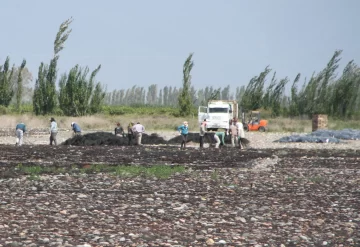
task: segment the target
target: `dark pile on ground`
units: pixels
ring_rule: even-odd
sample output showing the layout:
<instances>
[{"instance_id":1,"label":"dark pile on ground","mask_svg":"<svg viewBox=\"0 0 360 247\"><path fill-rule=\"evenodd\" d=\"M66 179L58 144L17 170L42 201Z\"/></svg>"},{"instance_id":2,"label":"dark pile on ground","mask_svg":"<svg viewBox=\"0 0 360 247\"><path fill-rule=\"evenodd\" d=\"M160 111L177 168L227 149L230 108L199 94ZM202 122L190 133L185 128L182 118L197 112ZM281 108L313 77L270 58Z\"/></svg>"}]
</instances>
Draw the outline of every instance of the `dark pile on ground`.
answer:
<instances>
[{"instance_id":1,"label":"dark pile on ground","mask_svg":"<svg viewBox=\"0 0 360 247\"><path fill-rule=\"evenodd\" d=\"M110 145L119 146L128 145L128 137L116 136L112 133L106 132L93 132L95 133L90 133L82 135L77 135L65 141L62 145L85 146L98 146L105 145L112 146ZM163 138L158 135L154 133L150 135L144 134L142 136L142 144L165 144L166 142ZM132 139L133 143L136 141Z\"/></svg>"},{"instance_id":2,"label":"dark pile on ground","mask_svg":"<svg viewBox=\"0 0 360 247\"><path fill-rule=\"evenodd\" d=\"M85 146L95 146L106 145L110 146L112 145L117 146L121 146L128 145L128 137L116 136L112 133L106 132L93 132L95 133L90 133L83 135L78 135L71 138L65 141L62 145ZM142 144L180 144L183 138L179 135L167 141L162 137L154 133L149 135L145 133L142 136ZM199 143L199 133L195 133L189 132L187 140L189 142L194 142ZM205 136L205 143L213 143L212 137L210 133ZM230 144L231 142L231 138L228 134L225 138L225 143ZM135 140L132 142L135 143Z\"/></svg>"},{"instance_id":3,"label":"dark pile on ground","mask_svg":"<svg viewBox=\"0 0 360 247\"><path fill-rule=\"evenodd\" d=\"M359 210L360 192L360 175L359 152L355 150L330 150L270 149L239 151L235 149L208 149L198 150L190 148L183 152L174 147L62 146L52 147L40 146L1 146L0 213L0 243L4 246L203 246L211 245L226 246L360 246L360 214ZM166 164L172 167L183 165L187 168L185 172L176 174L168 179L158 179L145 176L135 177L126 177L109 173L70 173L68 169L76 167L91 167L93 164L153 165ZM27 169L29 173L38 171L39 166L62 168L61 173L47 173L34 178L23 176L22 167L37 166Z\"/></svg>"}]
</instances>

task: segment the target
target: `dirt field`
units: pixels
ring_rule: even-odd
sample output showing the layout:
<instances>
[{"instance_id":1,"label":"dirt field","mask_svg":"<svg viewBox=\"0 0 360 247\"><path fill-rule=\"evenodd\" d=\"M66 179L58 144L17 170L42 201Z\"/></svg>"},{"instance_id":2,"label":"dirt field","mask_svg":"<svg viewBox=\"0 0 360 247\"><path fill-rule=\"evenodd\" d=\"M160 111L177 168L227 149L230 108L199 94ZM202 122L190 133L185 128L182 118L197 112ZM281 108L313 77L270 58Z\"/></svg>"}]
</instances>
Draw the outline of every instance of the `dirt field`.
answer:
<instances>
[{"instance_id":1,"label":"dirt field","mask_svg":"<svg viewBox=\"0 0 360 247\"><path fill-rule=\"evenodd\" d=\"M247 137L251 142L251 147L242 151L229 147L218 150L212 148L198 149L198 143L190 143L190 147L184 151L178 149L179 145L109 146L47 146L47 136L28 137L26 145L18 148L13 145L14 137L2 137L0 164L1 173L0 186L1 199L0 242L3 246L213 246L360 246L360 190L359 141L350 141L342 144L272 143L285 134L273 133L248 133ZM185 172L176 173L168 179L155 178L146 176L130 177L117 176L107 172L75 172L79 169L90 168L95 164L141 166L167 165L171 167L185 166ZM55 167L61 171L56 173L50 170L33 178L19 167ZM176 136L176 132L160 133L166 140Z\"/></svg>"}]
</instances>

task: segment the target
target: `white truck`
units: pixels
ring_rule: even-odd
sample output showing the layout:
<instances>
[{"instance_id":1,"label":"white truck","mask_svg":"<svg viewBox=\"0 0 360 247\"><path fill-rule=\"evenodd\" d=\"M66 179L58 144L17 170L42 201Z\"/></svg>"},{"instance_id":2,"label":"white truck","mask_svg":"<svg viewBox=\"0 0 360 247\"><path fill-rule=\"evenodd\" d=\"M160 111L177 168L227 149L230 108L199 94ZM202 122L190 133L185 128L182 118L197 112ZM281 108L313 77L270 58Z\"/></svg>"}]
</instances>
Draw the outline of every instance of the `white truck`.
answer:
<instances>
[{"instance_id":1,"label":"white truck","mask_svg":"<svg viewBox=\"0 0 360 247\"><path fill-rule=\"evenodd\" d=\"M207 106L199 106L198 111L198 120L200 125L205 118L207 121L207 131L213 130L216 131L219 129L225 129L228 131L230 126L230 122L234 117L238 119L238 105L237 101L233 100L209 100Z\"/></svg>"}]
</instances>

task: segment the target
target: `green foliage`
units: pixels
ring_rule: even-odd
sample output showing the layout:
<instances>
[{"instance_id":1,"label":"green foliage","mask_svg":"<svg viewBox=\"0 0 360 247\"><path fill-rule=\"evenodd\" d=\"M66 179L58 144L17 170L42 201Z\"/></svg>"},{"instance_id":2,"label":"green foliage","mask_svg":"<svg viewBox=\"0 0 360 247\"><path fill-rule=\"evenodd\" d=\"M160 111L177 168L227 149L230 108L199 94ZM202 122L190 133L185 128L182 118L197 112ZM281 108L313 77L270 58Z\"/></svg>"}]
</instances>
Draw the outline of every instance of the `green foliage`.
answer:
<instances>
[{"instance_id":1,"label":"green foliage","mask_svg":"<svg viewBox=\"0 0 360 247\"><path fill-rule=\"evenodd\" d=\"M102 104L106 94L103 88L100 83L97 83L95 87L95 89L90 102L90 112L93 114L100 112Z\"/></svg>"},{"instance_id":2,"label":"green foliage","mask_svg":"<svg viewBox=\"0 0 360 247\"><path fill-rule=\"evenodd\" d=\"M178 98L179 104L179 112L181 116L187 116L191 114L191 110L193 106L192 107L193 104L190 93L191 81L191 71L194 65L194 64L192 60L193 53L191 53L186 60L183 66L183 86L181 90L180 94Z\"/></svg>"},{"instance_id":3,"label":"green foliage","mask_svg":"<svg viewBox=\"0 0 360 247\"><path fill-rule=\"evenodd\" d=\"M65 115L70 116L82 116L90 114L94 114L100 112L102 103L105 96L105 93L99 82L94 87L95 81L95 77L101 67L100 64L91 74L89 80L87 77L89 70L87 67L83 69L78 65L70 70L69 75L63 74L59 81L59 104L60 108Z\"/></svg>"},{"instance_id":4,"label":"green foliage","mask_svg":"<svg viewBox=\"0 0 360 247\"><path fill-rule=\"evenodd\" d=\"M241 105L243 109L251 110L255 110L258 109L263 106L264 85L267 76L271 71L271 69L267 66L264 71L259 74L259 76L256 76L252 78L247 86L243 96L242 98Z\"/></svg>"},{"instance_id":5,"label":"green foliage","mask_svg":"<svg viewBox=\"0 0 360 247\"><path fill-rule=\"evenodd\" d=\"M42 63L39 68L38 77L35 84L33 99L33 107L35 115L44 115L48 114L53 113L57 105L56 81L57 77L57 64L59 57L59 52L64 48L64 44L68 37L71 32L71 28L69 31L69 26L72 22L72 17L61 24L58 32L55 39L54 44L54 55L50 62L49 66Z\"/></svg>"},{"instance_id":6,"label":"green foliage","mask_svg":"<svg viewBox=\"0 0 360 247\"><path fill-rule=\"evenodd\" d=\"M10 70L10 59L11 58L7 57L3 66L0 66L0 105L7 107L9 105L12 98L14 94L13 86L11 80L12 76L14 72L15 66L13 66Z\"/></svg>"},{"instance_id":7,"label":"green foliage","mask_svg":"<svg viewBox=\"0 0 360 247\"><path fill-rule=\"evenodd\" d=\"M291 90L291 95L289 107L289 116L293 117L299 115L299 102L297 84L300 79L301 75L300 72L296 77L292 85Z\"/></svg>"},{"instance_id":8,"label":"green foliage","mask_svg":"<svg viewBox=\"0 0 360 247\"><path fill-rule=\"evenodd\" d=\"M281 107L284 94L285 86L288 82L289 81L287 77L285 78L280 80L278 84L276 84L275 88L272 90L270 99L270 103L272 111L272 116L275 117L279 116L281 112Z\"/></svg>"},{"instance_id":9,"label":"green foliage","mask_svg":"<svg viewBox=\"0 0 360 247\"><path fill-rule=\"evenodd\" d=\"M143 105L121 106L104 105L101 109L101 113L107 114L110 115L120 115L131 114L150 115L164 115L179 116L179 112L176 108L164 106ZM192 114L197 114L197 109L194 107L191 111Z\"/></svg>"},{"instance_id":10,"label":"green foliage","mask_svg":"<svg viewBox=\"0 0 360 247\"><path fill-rule=\"evenodd\" d=\"M15 97L16 95L16 108L18 112L21 112L21 104L23 92L23 83L22 72L26 65L26 60L23 60L22 64L21 65L19 71L18 69L18 74L17 83L16 92Z\"/></svg>"},{"instance_id":11,"label":"green foliage","mask_svg":"<svg viewBox=\"0 0 360 247\"><path fill-rule=\"evenodd\" d=\"M4 106L0 105L0 115L6 115L8 112L8 108Z\"/></svg>"}]
</instances>

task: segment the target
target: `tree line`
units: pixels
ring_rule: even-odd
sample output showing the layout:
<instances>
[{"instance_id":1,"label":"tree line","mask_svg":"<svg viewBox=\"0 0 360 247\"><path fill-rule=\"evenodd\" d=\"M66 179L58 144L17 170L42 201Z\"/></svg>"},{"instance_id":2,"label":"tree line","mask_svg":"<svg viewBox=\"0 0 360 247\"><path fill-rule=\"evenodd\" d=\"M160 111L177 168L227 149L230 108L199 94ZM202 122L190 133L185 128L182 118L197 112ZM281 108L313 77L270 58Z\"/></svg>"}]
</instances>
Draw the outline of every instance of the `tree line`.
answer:
<instances>
[{"instance_id":1,"label":"tree line","mask_svg":"<svg viewBox=\"0 0 360 247\"><path fill-rule=\"evenodd\" d=\"M348 62L341 74L337 77L342 50L335 51L325 68L317 73L313 73L311 77L302 79L301 74L297 74L293 82L287 77L278 79L275 72L268 66L256 76L250 79L246 86L239 86L232 90L229 85L222 88L206 87L202 89L195 89L191 82L191 72L194 67L193 52L188 56L183 65L183 83L179 87L173 86L167 86L160 88L155 84L151 84L147 89L135 85L127 89L117 89L107 93L103 85L95 80L97 73L101 70L101 65L90 72L89 68L76 65L67 73L61 74L59 79L57 66L61 51L72 30L69 27L73 20L70 18L61 24L54 43L53 56L48 64L41 62L33 91L28 85L32 77L26 67L26 60L19 66L10 66L10 60L8 56L3 65L0 65L0 106L7 107L12 103L20 113L22 103L28 101L28 93L32 92L31 101L35 115L58 114L72 116L90 115L101 111L101 105L125 105L129 106L140 105L175 107L179 109L180 115L189 114L194 107L205 104L209 99L237 100L242 110L253 110L262 108L271 112L272 116L285 116L289 117L304 116L320 113L336 117L347 118L360 117L360 97L358 97L360 88L360 70L358 66L353 60ZM285 92L286 86L290 86L290 93Z\"/></svg>"},{"instance_id":2,"label":"tree line","mask_svg":"<svg viewBox=\"0 0 360 247\"><path fill-rule=\"evenodd\" d=\"M54 45L53 56L48 64L42 62L39 67L37 78L33 90L27 90L32 92L31 103L32 101L33 110L36 115L42 115L53 114L73 116L82 116L96 113L100 111L104 100L106 91L100 82L96 82L95 78L101 67L100 65L89 74L89 68L76 65L67 73L61 74L58 80L58 70L57 66L61 51L72 30L69 27L74 19L70 18L61 24L55 38ZM21 112L21 105L25 101L24 86L23 73L26 63L25 59L19 68L14 65L10 69L10 59L7 58L3 66L0 66L0 106L4 107L8 107L13 100L18 112ZM29 79L29 73L27 73L27 83Z\"/></svg>"},{"instance_id":3,"label":"tree line","mask_svg":"<svg viewBox=\"0 0 360 247\"><path fill-rule=\"evenodd\" d=\"M360 117L360 97L358 97L360 90L360 68L353 60L348 62L341 74L337 77L342 50L336 50L327 64L324 69L317 73L314 72L309 79L305 78L302 81L300 72L296 76L292 82L288 77L278 79L275 72L268 66L256 76L250 79L249 83L245 86L236 87L235 90L231 90L230 86L215 88L208 86L202 89L197 90L188 82L186 92L190 99L186 104L195 106L204 105L209 99L230 100L237 100L244 111L251 110L262 109L269 110L273 117L282 116L290 117L303 116L307 116L311 117L314 114L327 114L333 117L345 118ZM159 89L156 84L152 84L148 88L133 86L132 88L115 90L106 94L105 99L106 104L113 105L135 105L142 104L179 107L179 100L183 87L176 87L166 86ZM286 94L285 90L287 86L290 86L290 93ZM192 54L188 57L192 59ZM184 67L187 66L185 61Z\"/></svg>"}]
</instances>

